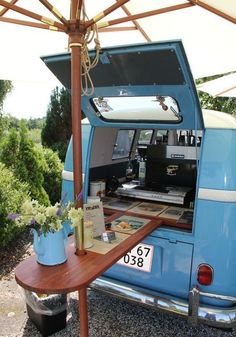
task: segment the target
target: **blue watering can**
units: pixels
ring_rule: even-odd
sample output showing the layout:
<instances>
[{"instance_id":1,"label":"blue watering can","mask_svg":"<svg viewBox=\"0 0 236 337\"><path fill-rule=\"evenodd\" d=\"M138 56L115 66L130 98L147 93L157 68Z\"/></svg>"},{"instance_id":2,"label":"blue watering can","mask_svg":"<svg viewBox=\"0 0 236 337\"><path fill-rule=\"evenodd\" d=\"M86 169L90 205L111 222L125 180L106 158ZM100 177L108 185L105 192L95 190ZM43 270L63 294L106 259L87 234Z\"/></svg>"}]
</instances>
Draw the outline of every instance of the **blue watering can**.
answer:
<instances>
[{"instance_id":1,"label":"blue watering can","mask_svg":"<svg viewBox=\"0 0 236 337\"><path fill-rule=\"evenodd\" d=\"M33 247L35 252L37 256L37 260L40 264L47 265L55 265L60 264L66 261L67 259L65 248L68 240L67 237L67 233L64 228L54 232L50 232L45 235L44 234L38 235L38 233L35 229L33 230L34 234L34 240Z\"/></svg>"}]
</instances>

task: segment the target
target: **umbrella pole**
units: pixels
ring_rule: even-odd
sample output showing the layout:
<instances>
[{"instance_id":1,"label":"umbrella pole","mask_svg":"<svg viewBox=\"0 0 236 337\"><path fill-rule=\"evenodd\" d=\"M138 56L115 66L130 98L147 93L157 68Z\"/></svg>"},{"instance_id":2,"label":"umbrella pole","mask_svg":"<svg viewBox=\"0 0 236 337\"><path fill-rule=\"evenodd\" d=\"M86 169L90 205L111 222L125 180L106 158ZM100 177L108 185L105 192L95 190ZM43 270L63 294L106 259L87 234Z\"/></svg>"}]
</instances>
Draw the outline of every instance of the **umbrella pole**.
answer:
<instances>
[{"instance_id":1,"label":"umbrella pole","mask_svg":"<svg viewBox=\"0 0 236 337\"><path fill-rule=\"evenodd\" d=\"M71 20L71 25L69 35L69 46L71 50L71 99L72 121L72 133L73 155L73 162L74 184L74 197L76 204L76 208L83 207L82 197L78 198L79 195L81 195L82 187L82 148L81 125L81 49L84 35L78 29L76 24L73 24L73 20ZM85 255L84 244L84 234L83 223L82 221L79 230L79 243L77 248L76 246L76 255Z\"/></svg>"}]
</instances>

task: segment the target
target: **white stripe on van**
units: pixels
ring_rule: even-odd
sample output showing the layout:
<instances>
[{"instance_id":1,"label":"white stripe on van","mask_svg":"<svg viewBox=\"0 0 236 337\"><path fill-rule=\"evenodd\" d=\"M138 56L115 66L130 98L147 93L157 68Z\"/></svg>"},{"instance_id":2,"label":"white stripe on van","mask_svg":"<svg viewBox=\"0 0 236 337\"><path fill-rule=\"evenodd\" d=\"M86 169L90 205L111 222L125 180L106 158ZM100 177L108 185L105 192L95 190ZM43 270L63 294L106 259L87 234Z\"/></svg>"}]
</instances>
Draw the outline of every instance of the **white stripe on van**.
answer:
<instances>
[{"instance_id":1,"label":"white stripe on van","mask_svg":"<svg viewBox=\"0 0 236 337\"><path fill-rule=\"evenodd\" d=\"M62 179L65 180L72 181L74 180L74 176L72 171L63 170L62 173ZM84 172L82 175L82 180L84 183Z\"/></svg>"},{"instance_id":2,"label":"white stripe on van","mask_svg":"<svg viewBox=\"0 0 236 337\"><path fill-rule=\"evenodd\" d=\"M62 173L62 179L65 180L73 181L74 179L74 177L73 172L65 170L63 170Z\"/></svg>"},{"instance_id":3,"label":"white stripe on van","mask_svg":"<svg viewBox=\"0 0 236 337\"><path fill-rule=\"evenodd\" d=\"M228 190L209 189L203 188L199 188L198 194L198 198L201 199L216 201L227 202L236 202L236 191Z\"/></svg>"}]
</instances>

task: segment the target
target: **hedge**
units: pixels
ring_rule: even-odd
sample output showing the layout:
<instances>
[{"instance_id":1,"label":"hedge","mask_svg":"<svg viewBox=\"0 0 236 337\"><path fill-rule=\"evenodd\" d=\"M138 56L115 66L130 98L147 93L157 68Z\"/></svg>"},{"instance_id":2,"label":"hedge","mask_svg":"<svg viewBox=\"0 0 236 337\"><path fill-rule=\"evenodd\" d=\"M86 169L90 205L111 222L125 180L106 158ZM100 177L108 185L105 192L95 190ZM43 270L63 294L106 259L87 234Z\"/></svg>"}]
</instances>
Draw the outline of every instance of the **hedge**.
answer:
<instances>
[{"instance_id":1,"label":"hedge","mask_svg":"<svg viewBox=\"0 0 236 337\"><path fill-rule=\"evenodd\" d=\"M18 233L26 228L21 227L15 222L7 218L9 214L17 212L19 210L23 200L27 198L28 194L28 185L19 181L16 177L14 177L13 173L0 162L0 246L2 247L6 246L9 242L15 238Z\"/></svg>"}]
</instances>

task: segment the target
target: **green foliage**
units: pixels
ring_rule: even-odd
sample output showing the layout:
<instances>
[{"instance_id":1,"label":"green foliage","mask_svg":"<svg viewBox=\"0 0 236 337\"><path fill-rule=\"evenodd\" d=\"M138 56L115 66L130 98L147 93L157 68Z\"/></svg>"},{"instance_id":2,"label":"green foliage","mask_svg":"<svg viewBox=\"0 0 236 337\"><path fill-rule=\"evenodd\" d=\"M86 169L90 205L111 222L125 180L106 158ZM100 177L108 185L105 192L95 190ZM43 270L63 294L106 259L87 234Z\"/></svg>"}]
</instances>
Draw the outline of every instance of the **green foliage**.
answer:
<instances>
[{"instance_id":1,"label":"green foliage","mask_svg":"<svg viewBox=\"0 0 236 337\"><path fill-rule=\"evenodd\" d=\"M32 140L34 144L36 144L40 145L41 143L41 129L33 128L34 129L29 129L28 131L28 135L31 140Z\"/></svg>"},{"instance_id":2,"label":"green foliage","mask_svg":"<svg viewBox=\"0 0 236 337\"><path fill-rule=\"evenodd\" d=\"M52 204L54 204L60 200L61 192L61 185L62 179L61 174L62 176L63 165L57 154L52 150L48 148L41 148L42 154L44 158L45 162L45 164L42 172L44 177L43 187L47 193Z\"/></svg>"},{"instance_id":3,"label":"green foliage","mask_svg":"<svg viewBox=\"0 0 236 337\"><path fill-rule=\"evenodd\" d=\"M57 86L53 91L51 96L45 124L42 130L42 144L58 152L59 157L63 162L64 160L67 148L71 135L71 97L69 91L64 88L59 89Z\"/></svg>"},{"instance_id":4,"label":"green foliage","mask_svg":"<svg viewBox=\"0 0 236 337\"><path fill-rule=\"evenodd\" d=\"M17 223L7 218L9 214L14 213L19 209L22 203L28 196L28 188L27 184L21 182L14 176L12 172L8 169L0 162L0 246L4 246L13 239L18 233L24 229L24 227L20 227Z\"/></svg>"},{"instance_id":5,"label":"green foliage","mask_svg":"<svg viewBox=\"0 0 236 337\"><path fill-rule=\"evenodd\" d=\"M12 87L12 82L7 80L0 80L0 111L1 111L4 100L5 99L7 94L11 91L13 86Z\"/></svg>"},{"instance_id":6,"label":"green foliage","mask_svg":"<svg viewBox=\"0 0 236 337\"><path fill-rule=\"evenodd\" d=\"M0 81L0 140L1 142L1 138L6 127L6 121L3 116L2 111L3 104L7 94L12 90L12 85L11 81L1 80Z\"/></svg>"},{"instance_id":7,"label":"green foliage","mask_svg":"<svg viewBox=\"0 0 236 337\"><path fill-rule=\"evenodd\" d=\"M201 103L201 107L207 109L220 111L235 115L236 115L236 98L234 97L214 97L205 92L201 91L198 92L200 103ZM201 78L196 80L196 85L202 84L202 83L216 79L224 75L225 74L220 74L222 75L218 75Z\"/></svg>"},{"instance_id":8,"label":"green foliage","mask_svg":"<svg viewBox=\"0 0 236 337\"><path fill-rule=\"evenodd\" d=\"M236 98L222 97L214 97L204 92L200 92L198 93L201 104L201 107L207 109L220 111L235 115L236 115Z\"/></svg>"},{"instance_id":9,"label":"green foliage","mask_svg":"<svg viewBox=\"0 0 236 337\"><path fill-rule=\"evenodd\" d=\"M44 117L42 118L33 118L35 119L30 118L30 119L26 121L26 125L29 130L34 129L42 129L45 123L46 118Z\"/></svg>"},{"instance_id":10,"label":"green foliage","mask_svg":"<svg viewBox=\"0 0 236 337\"><path fill-rule=\"evenodd\" d=\"M49 199L47 194L43 187L44 178L42 172L44 169L45 162L39 150L38 151L33 142L27 135L27 130L24 125L21 125L19 133L14 129L11 130L3 143L0 155L0 159L5 165L11 169L14 174L19 180L27 183L30 187L30 192L31 198L39 200L42 204L49 205Z\"/></svg>"}]
</instances>

